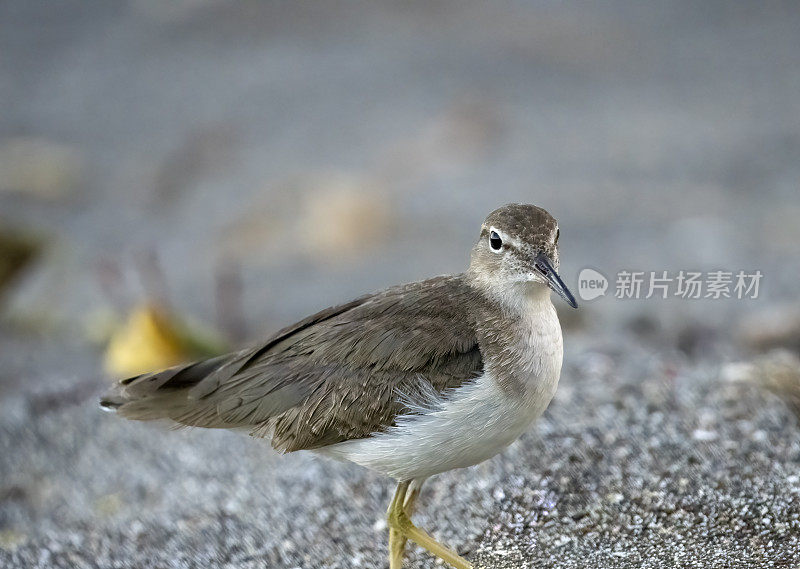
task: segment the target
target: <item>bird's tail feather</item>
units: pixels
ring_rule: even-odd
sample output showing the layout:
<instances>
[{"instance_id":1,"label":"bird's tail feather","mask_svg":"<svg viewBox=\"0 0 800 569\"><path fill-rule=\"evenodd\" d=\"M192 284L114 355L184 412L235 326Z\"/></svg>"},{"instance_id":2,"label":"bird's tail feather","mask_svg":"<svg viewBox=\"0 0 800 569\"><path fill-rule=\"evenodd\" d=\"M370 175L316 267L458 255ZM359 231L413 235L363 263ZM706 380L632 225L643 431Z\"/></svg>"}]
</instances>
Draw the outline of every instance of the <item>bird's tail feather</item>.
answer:
<instances>
[{"instance_id":1,"label":"bird's tail feather","mask_svg":"<svg viewBox=\"0 0 800 569\"><path fill-rule=\"evenodd\" d=\"M136 376L119 381L100 399L100 407L107 411L116 412L130 419L143 421L167 419L186 424L185 419L190 401L188 397L189 390L198 384L210 374L216 370L227 360L229 356L221 356L198 362L174 367L158 372Z\"/></svg>"}]
</instances>

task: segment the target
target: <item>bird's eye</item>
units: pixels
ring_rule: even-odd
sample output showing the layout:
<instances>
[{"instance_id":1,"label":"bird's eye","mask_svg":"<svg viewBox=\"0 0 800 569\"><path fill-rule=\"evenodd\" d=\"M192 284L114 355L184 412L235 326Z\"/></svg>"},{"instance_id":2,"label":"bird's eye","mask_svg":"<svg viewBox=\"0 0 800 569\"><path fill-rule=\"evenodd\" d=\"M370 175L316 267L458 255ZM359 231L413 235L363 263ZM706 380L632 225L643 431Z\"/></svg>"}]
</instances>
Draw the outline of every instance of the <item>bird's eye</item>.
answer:
<instances>
[{"instance_id":1,"label":"bird's eye","mask_svg":"<svg viewBox=\"0 0 800 569\"><path fill-rule=\"evenodd\" d=\"M490 245L493 250L498 251L502 248L502 240L498 234L494 231L491 231L489 237Z\"/></svg>"}]
</instances>

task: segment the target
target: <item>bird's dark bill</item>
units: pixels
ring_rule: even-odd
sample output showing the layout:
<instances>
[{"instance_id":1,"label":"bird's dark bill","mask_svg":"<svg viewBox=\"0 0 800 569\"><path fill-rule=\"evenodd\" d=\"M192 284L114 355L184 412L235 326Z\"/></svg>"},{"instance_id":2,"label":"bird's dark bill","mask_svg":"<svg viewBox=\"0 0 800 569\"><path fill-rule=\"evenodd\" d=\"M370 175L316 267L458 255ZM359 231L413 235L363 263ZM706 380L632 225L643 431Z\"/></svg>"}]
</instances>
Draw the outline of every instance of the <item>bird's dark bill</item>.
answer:
<instances>
[{"instance_id":1,"label":"bird's dark bill","mask_svg":"<svg viewBox=\"0 0 800 569\"><path fill-rule=\"evenodd\" d=\"M541 253L536 257L535 266L542 274L546 279L550 288L556 292L560 296L573 308L577 308L577 303L573 295L553 267L551 261L545 254Z\"/></svg>"}]
</instances>

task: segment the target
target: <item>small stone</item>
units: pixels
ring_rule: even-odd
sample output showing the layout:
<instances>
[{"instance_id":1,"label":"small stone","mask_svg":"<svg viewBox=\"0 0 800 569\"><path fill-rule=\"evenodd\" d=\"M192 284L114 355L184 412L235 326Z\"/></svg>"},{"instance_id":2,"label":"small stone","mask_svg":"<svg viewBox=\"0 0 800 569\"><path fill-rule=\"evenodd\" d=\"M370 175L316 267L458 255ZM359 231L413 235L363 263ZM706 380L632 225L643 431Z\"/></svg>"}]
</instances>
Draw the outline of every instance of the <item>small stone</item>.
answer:
<instances>
[{"instance_id":1,"label":"small stone","mask_svg":"<svg viewBox=\"0 0 800 569\"><path fill-rule=\"evenodd\" d=\"M695 429L692 433L692 438L697 441L706 442L717 440L719 436L717 432L712 430L700 429Z\"/></svg>"},{"instance_id":2,"label":"small stone","mask_svg":"<svg viewBox=\"0 0 800 569\"><path fill-rule=\"evenodd\" d=\"M742 319L738 326L738 336L748 349L765 352L778 348L783 348L800 352L800 305L794 304L774 305L768 309L750 315Z\"/></svg>"},{"instance_id":3,"label":"small stone","mask_svg":"<svg viewBox=\"0 0 800 569\"><path fill-rule=\"evenodd\" d=\"M81 177L82 161L78 152L72 147L46 139L38 138L20 137L7 140L0 144L0 192L4 191L24 194L41 199L52 199L63 198L78 185Z\"/></svg>"}]
</instances>

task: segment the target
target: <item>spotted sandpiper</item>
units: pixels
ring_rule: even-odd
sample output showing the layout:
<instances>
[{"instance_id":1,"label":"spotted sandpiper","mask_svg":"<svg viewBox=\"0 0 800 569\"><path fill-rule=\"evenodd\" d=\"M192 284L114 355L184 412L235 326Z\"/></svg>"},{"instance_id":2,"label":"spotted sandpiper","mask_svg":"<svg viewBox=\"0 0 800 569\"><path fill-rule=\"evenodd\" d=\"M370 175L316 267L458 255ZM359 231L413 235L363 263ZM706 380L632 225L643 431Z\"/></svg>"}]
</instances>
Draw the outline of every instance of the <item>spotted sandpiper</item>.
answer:
<instances>
[{"instance_id":1,"label":"spotted sandpiper","mask_svg":"<svg viewBox=\"0 0 800 569\"><path fill-rule=\"evenodd\" d=\"M563 349L561 327L548 292L552 289L575 308L576 301L557 273L559 229L556 220L543 209L532 205L509 204L492 212L484 221L466 272L393 287L320 312L286 328L259 345L227 355L119 381L101 401L103 407L135 420L168 419L180 425L248 430L253 437L271 438L272 447L283 452L309 450L356 463L398 480L398 486L388 511L390 569L400 569L407 539L459 569L471 568L471 563L412 524L411 517L422 483L430 476L453 469L474 465L494 456L519 437L545 409L555 393L561 369Z\"/></svg>"}]
</instances>

